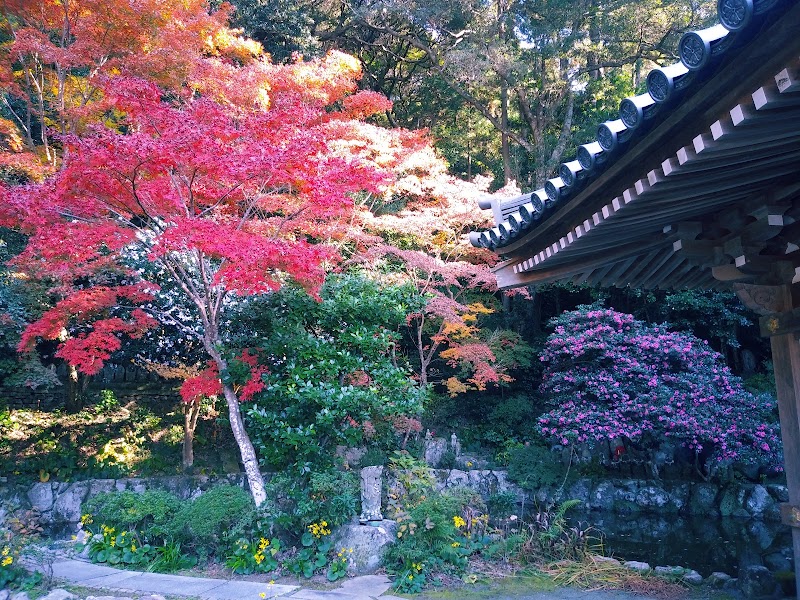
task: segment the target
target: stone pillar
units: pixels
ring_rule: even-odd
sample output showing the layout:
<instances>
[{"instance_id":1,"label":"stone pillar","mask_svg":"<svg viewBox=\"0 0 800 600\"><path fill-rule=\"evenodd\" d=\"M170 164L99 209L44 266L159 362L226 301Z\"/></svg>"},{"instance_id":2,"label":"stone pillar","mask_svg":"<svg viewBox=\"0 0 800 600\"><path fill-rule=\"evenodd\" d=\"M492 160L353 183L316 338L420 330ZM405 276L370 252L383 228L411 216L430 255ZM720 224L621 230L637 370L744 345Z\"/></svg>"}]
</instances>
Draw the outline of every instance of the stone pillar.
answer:
<instances>
[{"instance_id":1,"label":"stone pillar","mask_svg":"<svg viewBox=\"0 0 800 600\"><path fill-rule=\"evenodd\" d=\"M362 511L358 521L362 524L375 521L383 521L381 510L382 482L382 476L383 466L379 465L377 466L370 466L362 468L360 472L361 482L361 495Z\"/></svg>"}]
</instances>

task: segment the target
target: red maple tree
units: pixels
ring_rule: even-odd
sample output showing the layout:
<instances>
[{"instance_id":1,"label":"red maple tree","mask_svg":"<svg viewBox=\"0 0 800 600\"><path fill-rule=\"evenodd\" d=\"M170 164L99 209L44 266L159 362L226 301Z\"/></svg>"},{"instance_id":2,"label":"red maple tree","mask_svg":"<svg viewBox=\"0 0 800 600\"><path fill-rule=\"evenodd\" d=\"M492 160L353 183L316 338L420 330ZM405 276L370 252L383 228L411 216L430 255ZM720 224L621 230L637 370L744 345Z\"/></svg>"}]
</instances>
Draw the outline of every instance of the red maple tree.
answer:
<instances>
[{"instance_id":1,"label":"red maple tree","mask_svg":"<svg viewBox=\"0 0 800 600\"><path fill-rule=\"evenodd\" d=\"M218 78L207 83L204 93L169 94L154 80L132 77L98 78L96 82L113 119L88 127L85 135L66 135L61 139L67 151L63 165L53 177L40 184L4 191L0 223L14 225L30 235L29 247L16 259L16 268L28 276L51 281L51 291L62 299L27 329L19 349L31 349L38 339L64 340L57 354L87 373L95 373L121 344L122 336L137 336L162 319L199 338L217 374L253 497L258 505L266 498L254 448L244 428L239 403L259 385L237 390L227 382L228 358L224 350L224 316L241 298L274 290L293 279L314 295L324 280L325 266L338 258L332 245L322 243L352 211L354 192L380 193L392 164L375 165L370 148L375 139L386 139L358 118L385 107L385 101L370 93L355 93L360 67L354 58L334 52L319 60L277 67L262 59L242 66L211 60L207 70ZM192 309L191 320L175 321L168 302L177 295ZM62 333L70 325L72 335L66 341Z\"/></svg>"}]
</instances>

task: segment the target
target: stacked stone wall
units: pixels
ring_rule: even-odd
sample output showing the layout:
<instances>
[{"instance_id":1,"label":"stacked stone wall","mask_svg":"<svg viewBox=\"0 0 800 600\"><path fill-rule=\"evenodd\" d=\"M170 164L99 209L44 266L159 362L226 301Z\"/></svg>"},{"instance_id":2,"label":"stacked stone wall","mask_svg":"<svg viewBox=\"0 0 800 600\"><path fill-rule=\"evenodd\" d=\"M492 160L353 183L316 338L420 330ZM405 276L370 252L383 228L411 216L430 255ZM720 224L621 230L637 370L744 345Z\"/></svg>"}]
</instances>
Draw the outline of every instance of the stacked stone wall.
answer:
<instances>
[{"instance_id":1,"label":"stacked stone wall","mask_svg":"<svg viewBox=\"0 0 800 600\"><path fill-rule=\"evenodd\" d=\"M92 377L83 395L87 403L91 404L98 400L102 390L111 390L119 403L123 405L132 402L149 404L157 402L172 403L179 401L178 387L173 381L169 381L138 367L108 364L96 375ZM0 402L11 408L49 411L64 406L66 402L67 386L61 385L48 388L31 389L23 386L0 386ZM59 380L66 383L67 374L65 369L55 371Z\"/></svg>"},{"instance_id":2,"label":"stacked stone wall","mask_svg":"<svg viewBox=\"0 0 800 600\"><path fill-rule=\"evenodd\" d=\"M499 470L466 470L435 470L439 489L465 487L474 490L487 500L498 494L510 495L520 508L557 504L569 499L580 499L587 510L616 514L654 514L697 515L749 518L780 522L780 503L789 501L786 486L772 484L732 483L724 485L707 483L667 482L651 480L604 480L582 479L562 488L543 488L534 493L526 492L508 480L507 473ZM231 484L246 487L246 479L242 473L217 477L201 476L177 476L144 478L100 479L72 482L51 481L29 485L0 483L0 505L37 509L46 524L66 524L79 522L82 503L99 492L130 490L139 492L150 489L168 490L182 499L193 498L216 485Z\"/></svg>"}]
</instances>

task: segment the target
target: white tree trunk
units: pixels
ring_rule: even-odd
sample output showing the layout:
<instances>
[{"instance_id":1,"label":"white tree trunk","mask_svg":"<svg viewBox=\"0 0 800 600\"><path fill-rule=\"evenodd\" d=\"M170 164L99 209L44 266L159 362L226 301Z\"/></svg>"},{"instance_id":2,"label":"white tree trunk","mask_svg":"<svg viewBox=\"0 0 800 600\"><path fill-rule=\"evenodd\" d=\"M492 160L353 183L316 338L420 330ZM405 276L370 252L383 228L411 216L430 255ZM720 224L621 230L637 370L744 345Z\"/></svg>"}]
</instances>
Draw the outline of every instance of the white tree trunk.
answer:
<instances>
[{"instance_id":1,"label":"white tree trunk","mask_svg":"<svg viewBox=\"0 0 800 600\"><path fill-rule=\"evenodd\" d=\"M229 410L229 416L232 432L239 448L242 462L251 492L256 506L260 506L266 499L265 485L259 466L254 447L245 429L241 413L239 401L234 391L229 385L223 384L223 391Z\"/></svg>"}]
</instances>

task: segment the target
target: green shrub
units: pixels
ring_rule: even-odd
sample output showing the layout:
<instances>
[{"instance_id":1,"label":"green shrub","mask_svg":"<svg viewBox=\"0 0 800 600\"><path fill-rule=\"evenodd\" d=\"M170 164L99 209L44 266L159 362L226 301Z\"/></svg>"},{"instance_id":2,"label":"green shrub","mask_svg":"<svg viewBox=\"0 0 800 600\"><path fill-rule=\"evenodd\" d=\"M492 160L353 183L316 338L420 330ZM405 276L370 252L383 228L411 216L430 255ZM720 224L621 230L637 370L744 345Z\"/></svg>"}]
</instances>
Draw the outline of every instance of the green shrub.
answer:
<instances>
[{"instance_id":1,"label":"green shrub","mask_svg":"<svg viewBox=\"0 0 800 600\"><path fill-rule=\"evenodd\" d=\"M440 469L445 469L450 470L456 468L456 455L452 450L448 450L443 453L436 467Z\"/></svg>"},{"instance_id":2,"label":"green shrub","mask_svg":"<svg viewBox=\"0 0 800 600\"><path fill-rule=\"evenodd\" d=\"M406 510L398 510L394 516L398 524L397 541L386 549L384 563L388 573L396 576L394 587L397 591L412 593L420 591L424 585L440 574L462 575L468 564L467 557L474 552L483 548L488 542L485 532L487 517L470 505L469 501L475 499L474 493L467 491L433 493ZM471 514L469 521L463 517Z\"/></svg>"},{"instance_id":3,"label":"green shrub","mask_svg":"<svg viewBox=\"0 0 800 600\"><path fill-rule=\"evenodd\" d=\"M218 553L223 547L228 532L247 514L253 511L254 507L250 494L241 488L230 485L221 485L202 494L189 504L185 504L176 514L172 524L171 532L176 540L193 549L202 555Z\"/></svg>"},{"instance_id":4,"label":"green shrub","mask_svg":"<svg viewBox=\"0 0 800 600\"><path fill-rule=\"evenodd\" d=\"M407 451L394 451L390 457L389 468L391 473L395 480L398 487L397 494L389 498L390 511L401 505L407 507L413 506L429 495L434 488L436 481L432 469L424 462L411 456Z\"/></svg>"},{"instance_id":5,"label":"green shrub","mask_svg":"<svg viewBox=\"0 0 800 600\"><path fill-rule=\"evenodd\" d=\"M385 465L387 461L387 456L385 451L375 447L370 447L361 457L358 462L360 467L377 466Z\"/></svg>"},{"instance_id":6,"label":"green shrub","mask_svg":"<svg viewBox=\"0 0 800 600\"><path fill-rule=\"evenodd\" d=\"M92 515L95 523L112 527L119 531L138 531L146 541L151 542L167 537L173 520L183 504L178 498L169 492L158 490L148 490L141 493L129 491L117 491L100 493L87 501L84 512Z\"/></svg>"},{"instance_id":7,"label":"green shrub","mask_svg":"<svg viewBox=\"0 0 800 600\"><path fill-rule=\"evenodd\" d=\"M505 491L493 494L487 499L487 504L491 514L495 518L507 518L516 511L517 505L517 497L514 493Z\"/></svg>"},{"instance_id":8,"label":"green shrub","mask_svg":"<svg viewBox=\"0 0 800 600\"><path fill-rule=\"evenodd\" d=\"M182 551L180 542L166 540L163 545L155 548L156 553L155 557L148 566L147 570L153 572L168 573L190 568L197 564L197 557L186 554Z\"/></svg>"},{"instance_id":9,"label":"green shrub","mask_svg":"<svg viewBox=\"0 0 800 600\"><path fill-rule=\"evenodd\" d=\"M331 469L312 473L305 477L295 477L289 474L278 474L267 483L268 506L263 507L281 528L287 538L294 542L310 523L324 520L332 527L340 526L356 515L360 504L360 485L357 474L352 471L339 471Z\"/></svg>"},{"instance_id":10,"label":"green shrub","mask_svg":"<svg viewBox=\"0 0 800 600\"><path fill-rule=\"evenodd\" d=\"M276 557L281 550L281 545L279 540L275 538L271 540L261 536L257 541L242 537L231 546L226 554L225 565L235 573L248 575L254 573L266 573L278 568L278 561Z\"/></svg>"},{"instance_id":11,"label":"green shrub","mask_svg":"<svg viewBox=\"0 0 800 600\"><path fill-rule=\"evenodd\" d=\"M521 448L512 449L509 454L508 475L510 480L515 482L527 490L537 490L543 487L561 485L564 481L567 474L567 468L561 461L559 455L553 452L547 447L535 443Z\"/></svg>"},{"instance_id":12,"label":"green shrub","mask_svg":"<svg viewBox=\"0 0 800 600\"><path fill-rule=\"evenodd\" d=\"M565 560L582 561L596 548L601 546L601 533L590 527L585 527L580 524L570 525L566 519L566 513L581 504L581 500L571 499L562 503L557 507L546 510L541 510L531 516L531 520L525 524L527 529L521 530L525 540L518 548L518 560L523 563L533 563L543 561L561 561Z\"/></svg>"}]
</instances>

